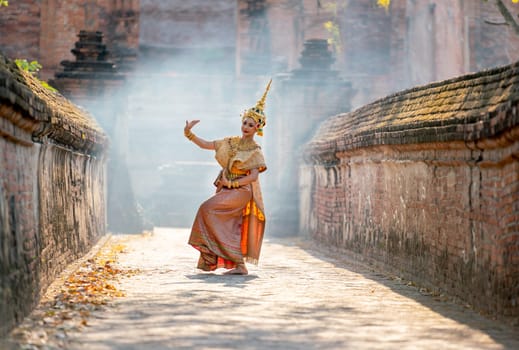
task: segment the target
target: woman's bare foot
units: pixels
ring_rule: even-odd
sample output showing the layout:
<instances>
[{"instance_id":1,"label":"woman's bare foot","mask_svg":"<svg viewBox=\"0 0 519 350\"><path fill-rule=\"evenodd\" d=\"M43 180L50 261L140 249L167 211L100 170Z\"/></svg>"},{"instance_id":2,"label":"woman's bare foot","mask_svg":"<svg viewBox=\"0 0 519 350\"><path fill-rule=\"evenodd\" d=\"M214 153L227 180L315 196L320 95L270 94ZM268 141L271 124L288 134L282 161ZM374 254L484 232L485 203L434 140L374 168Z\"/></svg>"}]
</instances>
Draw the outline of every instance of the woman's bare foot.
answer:
<instances>
[{"instance_id":1,"label":"woman's bare foot","mask_svg":"<svg viewBox=\"0 0 519 350\"><path fill-rule=\"evenodd\" d=\"M238 265L234 268L228 271L224 272L224 274L229 275L247 275L248 273L248 271L245 265L246 264L236 264Z\"/></svg>"}]
</instances>

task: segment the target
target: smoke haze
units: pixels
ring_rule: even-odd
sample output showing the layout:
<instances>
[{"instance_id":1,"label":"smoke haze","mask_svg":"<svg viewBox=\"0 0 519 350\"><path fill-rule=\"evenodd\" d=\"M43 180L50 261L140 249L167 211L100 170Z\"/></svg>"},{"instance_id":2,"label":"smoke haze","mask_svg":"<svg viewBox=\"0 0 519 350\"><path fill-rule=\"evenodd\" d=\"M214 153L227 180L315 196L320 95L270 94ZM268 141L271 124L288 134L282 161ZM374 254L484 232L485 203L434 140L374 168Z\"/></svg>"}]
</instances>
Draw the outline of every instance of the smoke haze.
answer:
<instances>
[{"instance_id":1,"label":"smoke haze","mask_svg":"<svg viewBox=\"0 0 519 350\"><path fill-rule=\"evenodd\" d=\"M416 85L461 74L475 69L488 68L491 62L502 64L506 58L502 52L510 36L506 31L492 39L494 61L489 60L486 44L475 40L480 33L504 29L486 28L481 18L463 16L470 10L461 5L451 8L446 4L431 6L427 1L406 2L393 0L391 13L377 8L368 8L360 2L345 2L335 14L313 1L292 1L160 0L140 0L139 65L128 81L128 102L125 120L127 134L119 136L127 161L136 197L148 219L157 226L190 226L199 204L214 192L213 181L219 169L214 158L214 152L201 150L182 136L185 120L198 119L202 121L192 130L200 137L211 140L240 134L240 113L255 104L269 79L274 78L272 90L267 100L266 110L268 119L264 138L256 138L263 146L269 171L261 175L268 218L279 215L279 202L297 204L297 194L291 190L281 195L278 189L297 183L296 160L299 146L310 137L322 120L328 116L357 107L393 92ZM322 25L327 21L337 21L342 39L343 51L333 51L332 75L343 78L354 87L342 94L295 79L290 80L290 73L300 68L306 40L314 38L328 39L331 35ZM480 25L485 31L470 30ZM404 22L408 27L397 27Z\"/></svg>"}]
</instances>

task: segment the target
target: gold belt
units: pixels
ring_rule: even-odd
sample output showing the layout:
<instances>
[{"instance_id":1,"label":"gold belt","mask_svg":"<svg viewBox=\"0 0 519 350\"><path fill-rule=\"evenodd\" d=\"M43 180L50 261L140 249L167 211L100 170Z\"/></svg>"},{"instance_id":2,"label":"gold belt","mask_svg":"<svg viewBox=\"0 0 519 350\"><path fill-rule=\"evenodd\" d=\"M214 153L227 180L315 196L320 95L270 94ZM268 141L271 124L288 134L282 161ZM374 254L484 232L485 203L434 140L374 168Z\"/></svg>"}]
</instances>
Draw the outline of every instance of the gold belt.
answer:
<instances>
[{"instance_id":1,"label":"gold belt","mask_svg":"<svg viewBox=\"0 0 519 350\"><path fill-rule=\"evenodd\" d=\"M245 171L241 173L236 173L228 171L227 172L227 178L230 180L235 180L245 176L247 176L248 172Z\"/></svg>"},{"instance_id":2,"label":"gold belt","mask_svg":"<svg viewBox=\"0 0 519 350\"><path fill-rule=\"evenodd\" d=\"M227 178L230 180L234 180L238 179L247 175L247 173L236 173L228 172L227 174Z\"/></svg>"}]
</instances>

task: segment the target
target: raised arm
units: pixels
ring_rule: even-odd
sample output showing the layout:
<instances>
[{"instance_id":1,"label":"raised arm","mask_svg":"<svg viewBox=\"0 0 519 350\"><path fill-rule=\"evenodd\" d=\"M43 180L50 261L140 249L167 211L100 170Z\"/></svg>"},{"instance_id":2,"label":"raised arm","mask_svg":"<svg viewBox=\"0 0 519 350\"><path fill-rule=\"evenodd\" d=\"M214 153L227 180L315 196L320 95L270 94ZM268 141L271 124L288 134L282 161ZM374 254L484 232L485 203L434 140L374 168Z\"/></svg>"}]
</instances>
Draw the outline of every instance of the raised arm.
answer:
<instances>
[{"instance_id":1,"label":"raised arm","mask_svg":"<svg viewBox=\"0 0 519 350\"><path fill-rule=\"evenodd\" d=\"M188 122L186 119L186 124L184 130L184 135L190 140L202 149L213 150L215 149L214 142L212 141L208 141L201 138L192 133L191 128L195 125L201 121L199 120L193 120Z\"/></svg>"}]
</instances>

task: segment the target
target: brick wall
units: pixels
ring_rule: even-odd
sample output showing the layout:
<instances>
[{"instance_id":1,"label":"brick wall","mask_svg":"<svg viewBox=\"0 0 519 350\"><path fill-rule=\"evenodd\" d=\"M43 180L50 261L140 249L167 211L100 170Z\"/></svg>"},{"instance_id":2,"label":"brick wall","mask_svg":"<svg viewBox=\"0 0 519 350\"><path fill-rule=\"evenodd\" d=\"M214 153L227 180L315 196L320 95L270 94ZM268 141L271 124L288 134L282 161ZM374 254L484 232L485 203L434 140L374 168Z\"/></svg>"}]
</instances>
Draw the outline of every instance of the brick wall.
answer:
<instances>
[{"instance_id":1,"label":"brick wall","mask_svg":"<svg viewBox=\"0 0 519 350\"><path fill-rule=\"evenodd\" d=\"M21 0L16 2L16 7L12 2L9 6L0 8L0 20L2 31L2 35L0 35L0 51L9 57L13 58L26 58L32 60L40 60L39 40L40 38L41 11L40 6L36 6L32 0Z\"/></svg>"},{"instance_id":2,"label":"brick wall","mask_svg":"<svg viewBox=\"0 0 519 350\"><path fill-rule=\"evenodd\" d=\"M317 241L349 250L430 288L443 291L467 301L478 309L491 314L519 317L519 213L519 163L516 158L519 151L519 86L517 82L519 64L509 66L397 93L347 114L340 115L327 119L305 150L306 164L301 170L301 227Z\"/></svg>"},{"instance_id":3,"label":"brick wall","mask_svg":"<svg viewBox=\"0 0 519 350\"><path fill-rule=\"evenodd\" d=\"M81 30L100 31L105 32L105 39L115 60L120 64L119 56L133 56L128 58L132 62L138 46L139 34L139 0L116 1L110 0L87 1L83 0L71 1L45 0L41 1L20 0L11 2L0 10L0 22L2 26L2 35L0 35L0 52L11 58L24 58L30 60L37 60L44 66L41 75L44 80L51 78L62 60L74 58L70 52L73 43L77 40L76 36Z\"/></svg>"},{"instance_id":4,"label":"brick wall","mask_svg":"<svg viewBox=\"0 0 519 350\"><path fill-rule=\"evenodd\" d=\"M519 35L515 34L510 26L498 25L505 21L493 1L464 1L444 2L432 0L392 0L389 11L374 6L374 2L366 1L349 2L338 19L344 50L338 53L341 73L349 80L358 91L352 104L360 106L391 93L410 87L511 63L519 59ZM510 1L504 2L516 19L519 8Z\"/></svg>"},{"instance_id":5,"label":"brick wall","mask_svg":"<svg viewBox=\"0 0 519 350\"><path fill-rule=\"evenodd\" d=\"M4 334L32 309L47 286L66 265L86 252L105 231L105 167L104 150L107 142L104 134L90 117L61 96L46 90L32 77L19 71L13 63L0 56L0 308L0 335Z\"/></svg>"}]
</instances>

